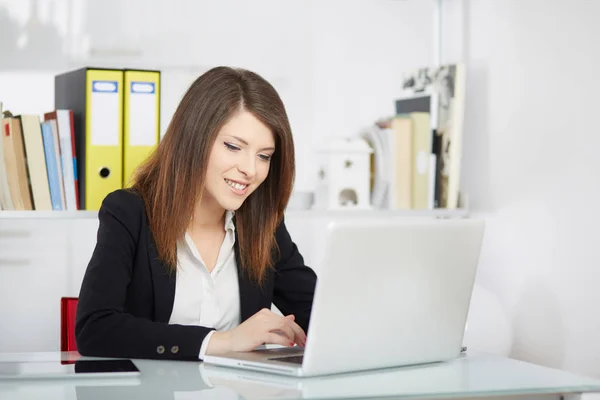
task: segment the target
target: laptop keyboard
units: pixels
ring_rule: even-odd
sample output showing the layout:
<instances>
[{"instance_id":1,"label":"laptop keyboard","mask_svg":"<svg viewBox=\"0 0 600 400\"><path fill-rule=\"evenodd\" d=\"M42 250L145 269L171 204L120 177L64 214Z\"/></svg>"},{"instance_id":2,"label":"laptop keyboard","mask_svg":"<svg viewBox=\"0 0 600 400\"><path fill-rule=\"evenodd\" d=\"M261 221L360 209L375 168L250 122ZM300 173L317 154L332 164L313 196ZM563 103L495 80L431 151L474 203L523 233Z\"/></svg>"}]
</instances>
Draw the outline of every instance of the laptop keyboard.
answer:
<instances>
[{"instance_id":1,"label":"laptop keyboard","mask_svg":"<svg viewBox=\"0 0 600 400\"><path fill-rule=\"evenodd\" d=\"M280 361L292 363L301 365L303 362L303 355L299 355L295 356L291 356L275 357L269 358L269 360Z\"/></svg>"}]
</instances>

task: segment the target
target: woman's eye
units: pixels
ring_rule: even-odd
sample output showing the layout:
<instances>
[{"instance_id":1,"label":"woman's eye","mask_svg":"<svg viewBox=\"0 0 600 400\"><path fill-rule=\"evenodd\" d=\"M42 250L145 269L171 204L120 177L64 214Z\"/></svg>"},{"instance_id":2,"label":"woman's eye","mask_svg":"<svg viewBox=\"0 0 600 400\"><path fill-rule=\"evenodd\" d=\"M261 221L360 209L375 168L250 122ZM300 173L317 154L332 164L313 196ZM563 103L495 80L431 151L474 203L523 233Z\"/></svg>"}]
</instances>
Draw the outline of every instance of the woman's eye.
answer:
<instances>
[{"instance_id":1,"label":"woman's eye","mask_svg":"<svg viewBox=\"0 0 600 400\"><path fill-rule=\"evenodd\" d=\"M225 142L224 143L225 147L230 150L233 151L240 150L240 148L229 143Z\"/></svg>"},{"instance_id":2,"label":"woman's eye","mask_svg":"<svg viewBox=\"0 0 600 400\"><path fill-rule=\"evenodd\" d=\"M262 160L266 161L270 161L271 160L271 156L269 155L260 154L259 156Z\"/></svg>"}]
</instances>

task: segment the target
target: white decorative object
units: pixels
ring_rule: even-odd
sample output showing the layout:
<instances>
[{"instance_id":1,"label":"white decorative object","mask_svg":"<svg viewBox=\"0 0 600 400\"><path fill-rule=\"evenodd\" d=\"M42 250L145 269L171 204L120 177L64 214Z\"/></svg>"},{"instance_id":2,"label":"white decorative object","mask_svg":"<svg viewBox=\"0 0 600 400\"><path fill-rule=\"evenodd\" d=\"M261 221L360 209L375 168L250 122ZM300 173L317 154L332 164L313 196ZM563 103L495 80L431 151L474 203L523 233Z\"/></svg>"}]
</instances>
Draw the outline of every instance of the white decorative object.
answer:
<instances>
[{"instance_id":1,"label":"white decorative object","mask_svg":"<svg viewBox=\"0 0 600 400\"><path fill-rule=\"evenodd\" d=\"M363 138L333 139L325 148L317 151L318 157L318 179L315 194L314 208L319 209L370 209L370 182L371 178L370 157L372 150Z\"/></svg>"}]
</instances>

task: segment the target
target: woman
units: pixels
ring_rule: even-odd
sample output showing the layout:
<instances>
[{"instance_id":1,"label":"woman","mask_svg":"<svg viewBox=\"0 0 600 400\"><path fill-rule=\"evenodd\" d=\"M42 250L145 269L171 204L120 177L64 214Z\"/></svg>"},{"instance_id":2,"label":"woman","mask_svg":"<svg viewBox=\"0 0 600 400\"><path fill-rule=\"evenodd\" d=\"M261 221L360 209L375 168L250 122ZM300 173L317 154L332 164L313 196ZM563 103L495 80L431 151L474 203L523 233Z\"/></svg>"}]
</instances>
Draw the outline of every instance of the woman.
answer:
<instances>
[{"instance_id":1,"label":"woman","mask_svg":"<svg viewBox=\"0 0 600 400\"><path fill-rule=\"evenodd\" d=\"M203 359L205 354L220 354L230 351L249 351L264 343L291 346L305 344L316 281L315 273L306 266L283 221L283 213L291 193L295 171L294 148L291 130L284 106L274 88L256 73L219 66L203 74L190 87L176 110L166 134L155 151L138 170L132 188L114 191L106 197L99 211L99 227L96 246L84 277L78 301L76 332L78 350L82 355L114 357L171 359ZM285 316L269 311L272 301Z\"/></svg>"}]
</instances>

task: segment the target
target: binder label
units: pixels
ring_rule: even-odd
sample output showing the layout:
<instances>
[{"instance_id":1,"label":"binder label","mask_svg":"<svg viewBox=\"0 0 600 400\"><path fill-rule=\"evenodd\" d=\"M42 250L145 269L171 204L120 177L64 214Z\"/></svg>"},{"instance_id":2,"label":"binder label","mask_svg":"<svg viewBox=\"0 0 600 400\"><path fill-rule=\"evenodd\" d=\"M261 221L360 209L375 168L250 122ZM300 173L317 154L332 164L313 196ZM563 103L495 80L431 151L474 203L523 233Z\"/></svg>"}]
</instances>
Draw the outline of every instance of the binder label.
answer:
<instances>
[{"instance_id":1,"label":"binder label","mask_svg":"<svg viewBox=\"0 0 600 400\"><path fill-rule=\"evenodd\" d=\"M104 81L94 80L92 88L93 92L117 93L118 93L118 82L116 81Z\"/></svg>"},{"instance_id":2,"label":"binder label","mask_svg":"<svg viewBox=\"0 0 600 400\"><path fill-rule=\"evenodd\" d=\"M131 82L131 93L139 93L154 94L155 92L155 83L153 82Z\"/></svg>"},{"instance_id":3,"label":"binder label","mask_svg":"<svg viewBox=\"0 0 600 400\"><path fill-rule=\"evenodd\" d=\"M129 146L153 146L157 144L159 132L157 112L158 112L156 91L154 82L131 82L130 88L129 109Z\"/></svg>"},{"instance_id":4,"label":"binder label","mask_svg":"<svg viewBox=\"0 0 600 400\"><path fill-rule=\"evenodd\" d=\"M92 146L119 146L119 104L118 81L97 80L92 81L91 122L91 136Z\"/></svg>"}]
</instances>

